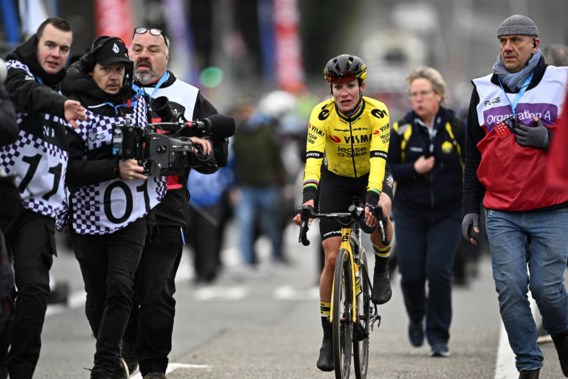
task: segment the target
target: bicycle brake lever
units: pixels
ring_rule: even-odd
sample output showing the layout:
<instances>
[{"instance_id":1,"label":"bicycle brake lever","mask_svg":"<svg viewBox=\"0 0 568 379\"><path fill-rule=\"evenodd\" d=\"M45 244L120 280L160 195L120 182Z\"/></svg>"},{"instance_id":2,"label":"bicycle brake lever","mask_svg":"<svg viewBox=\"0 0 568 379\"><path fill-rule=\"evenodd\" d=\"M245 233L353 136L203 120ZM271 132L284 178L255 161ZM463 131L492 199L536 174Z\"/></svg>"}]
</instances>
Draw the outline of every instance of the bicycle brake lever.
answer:
<instances>
[{"instance_id":1,"label":"bicycle brake lever","mask_svg":"<svg viewBox=\"0 0 568 379\"><path fill-rule=\"evenodd\" d=\"M375 227L373 226L369 226L366 222L364 208L358 207L352 204L349 208L349 212L359 225L362 231L370 235L373 231L374 233Z\"/></svg>"},{"instance_id":2,"label":"bicycle brake lever","mask_svg":"<svg viewBox=\"0 0 568 379\"><path fill-rule=\"evenodd\" d=\"M307 219L306 221L302 221L300 228L300 233L299 237L298 242L301 242L303 246L309 246L310 244L310 242L307 237L307 232L309 228L309 225Z\"/></svg>"},{"instance_id":3,"label":"bicycle brake lever","mask_svg":"<svg viewBox=\"0 0 568 379\"><path fill-rule=\"evenodd\" d=\"M300 228L300 234L297 242L301 242L305 246L309 246L310 242L307 237L307 233L309 229L309 219L313 217L313 213L314 209L313 207L308 205L309 206L303 206L299 211L302 220Z\"/></svg>"},{"instance_id":4,"label":"bicycle brake lever","mask_svg":"<svg viewBox=\"0 0 568 379\"><path fill-rule=\"evenodd\" d=\"M386 246L388 242L386 232L386 218L383 213L381 207L377 205L377 206L374 207L373 212L374 216L376 217L378 222L378 226L380 229L381 236L381 240L384 246Z\"/></svg>"}]
</instances>

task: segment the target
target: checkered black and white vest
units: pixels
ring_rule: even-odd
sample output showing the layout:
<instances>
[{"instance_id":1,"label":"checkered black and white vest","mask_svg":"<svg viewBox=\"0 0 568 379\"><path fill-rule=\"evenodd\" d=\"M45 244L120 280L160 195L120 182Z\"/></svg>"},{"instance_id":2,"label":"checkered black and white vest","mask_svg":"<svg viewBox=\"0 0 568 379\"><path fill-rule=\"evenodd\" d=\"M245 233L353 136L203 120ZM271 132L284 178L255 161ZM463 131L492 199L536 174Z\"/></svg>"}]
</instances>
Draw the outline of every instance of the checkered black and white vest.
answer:
<instances>
[{"instance_id":1,"label":"checkered black and white vest","mask_svg":"<svg viewBox=\"0 0 568 379\"><path fill-rule=\"evenodd\" d=\"M98 235L110 234L128 225L144 216L162 200L166 191L166 183L163 177L151 177L146 180L137 180L128 182L118 178L91 185L80 186L70 195L71 225L75 232L79 234ZM106 145L112 144L112 130L114 125L126 123L125 117L128 117L128 123L143 128L147 126L146 105L144 98L140 97L137 102L133 114L115 117L103 116L86 110L87 120L78 122L79 128L72 130L82 138L86 148L85 157L88 151L100 148Z\"/></svg>"},{"instance_id":2,"label":"checkered black and white vest","mask_svg":"<svg viewBox=\"0 0 568 379\"><path fill-rule=\"evenodd\" d=\"M68 159L66 135L66 128L71 128L66 120L57 116L45 113L41 114L18 112L17 119L20 130L18 140L12 144L0 147L0 167L6 174L14 176L25 208L33 212L55 219L59 229L60 229L64 221L67 208L66 201L65 176ZM11 60L6 63L8 69L21 69L31 78L35 77L27 65L15 60Z\"/></svg>"}]
</instances>

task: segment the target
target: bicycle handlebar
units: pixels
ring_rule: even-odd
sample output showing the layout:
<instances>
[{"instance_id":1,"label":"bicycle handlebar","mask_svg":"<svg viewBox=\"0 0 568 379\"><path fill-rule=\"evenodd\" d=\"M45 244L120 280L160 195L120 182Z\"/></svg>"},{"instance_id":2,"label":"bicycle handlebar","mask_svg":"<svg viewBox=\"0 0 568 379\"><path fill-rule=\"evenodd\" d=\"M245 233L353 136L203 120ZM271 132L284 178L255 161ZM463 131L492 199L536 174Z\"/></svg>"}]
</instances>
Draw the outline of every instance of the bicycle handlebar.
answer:
<instances>
[{"instance_id":1,"label":"bicycle handlebar","mask_svg":"<svg viewBox=\"0 0 568 379\"><path fill-rule=\"evenodd\" d=\"M315 218L325 218L334 219L341 224L346 225L356 222L365 233L370 234L374 232L377 227L367 225L365 221L365 208L354 205L350 205L349 212L319 213L315 213L312 206L303 206L298 212L301 216L300 232L298 241L302 243L304 246L308 246L310 242L307 237L307 233L309 229L309 225L308 220ZM378 226L381 233L381 238L384 245L386 245L387 241L385 225L386 225L386 217L383 215L381 206L371 207L373 214L378 220Z\"/></svg>"}]
</instances>

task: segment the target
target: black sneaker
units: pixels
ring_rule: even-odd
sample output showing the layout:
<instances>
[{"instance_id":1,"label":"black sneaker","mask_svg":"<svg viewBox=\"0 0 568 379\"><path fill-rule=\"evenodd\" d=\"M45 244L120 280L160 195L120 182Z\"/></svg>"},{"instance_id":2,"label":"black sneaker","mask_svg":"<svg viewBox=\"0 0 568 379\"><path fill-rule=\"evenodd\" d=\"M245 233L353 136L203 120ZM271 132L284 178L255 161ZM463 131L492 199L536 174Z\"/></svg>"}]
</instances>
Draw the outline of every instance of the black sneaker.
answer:
<instances>
[{"instance_id":1,"label":"black sneaker","mask_svg":"<svg viewBox=\"0 0 568 379\"><path fill-rule=\"evenodd\" d=\"M379 273L374 272L372 295L371 293L371 299L373 303L378 305L387 303L391 299L392 295L392 291L388 271Z\"/></svg>"},{"instance_id":2,"label":"black sneaker","mask_svg":"<svg viewBox=\"0 0 568 379\"><path fill-rule=\"evenodd\" d=\"M167 379L166 375L162 373L154 372L150 373L149 373L144 376L143 379Z\"/></svg>"},{"instance_id":3,"label":"black sneaker","mask_svg":"<svg viewBox=\"0 0 568 379\"><path fill-rule=\"evenodd\" d=\"M521 371L520 370L518 379L539 379L539 377L540 369L537 369L533 370L525 371Z\"/></svg>"},{"instance_id":4,"label":"black sneaker","mask_svg":"<svg viewBox=\"0 0 568 379\"><path fill-rule=\"evenodd\" d=\"M334 370L333 347L331 338L326 338L324 337L320 351L320 354L317 363L317 368L323 371L329 372Z\"/></svg>"},{"instance_id":5,"label":"black sneaker","mask_svg":"<svg viewBox=\"0 0 568 379\"><path fill-rule=\"evenodd\" d=\"M568 377L568 330L562 332L551 335L553 341L558 354L559 360L561 367L564 376Z\"/></svg>"},{"instance_id":6,"label":"black sneaker","mask_svg":"<svg viewBox=\"0 0 568 379\"><path fill-rule=\"evenodd\" d=\"M408 330L408 337L412 346L417 347L419 347L423 345L424 341L424 329L422 323L423 322L415 323L411 322L409 325Z\"/></svg>"},{"instance_id":7,"label":"black sneaker","mask_svg":"<svg viewBox=\"0 0 568 379\"><path fill-rule=\"evenodd\" d=\"M432 346L430 357L448 357L450 356L450 352L447 345L445 344L436 344Z\"/></svg>"},{"instance_id":8,"label":"black sneaker","mask_svg":"<svg viewBox=\"0 0 568 379\"><path fill-rule=\"evenodd\" d=\"M123 341L121 345L121 356L124 360L128 369L131 375L138 367L138 363L135 352L135 345L127 342Z\"/></svg>"},{"instance_id":9,"label":"black sneaker","mask_svg":"<svg viewBox=\"0 0 568 379\"><path fill-rule=\"evenodd\" d=\"M101 369L93 369L92 371L91 369L90 379L113 379L113 376L108 374L108 373Z\"/></svg>"}]
</instances>

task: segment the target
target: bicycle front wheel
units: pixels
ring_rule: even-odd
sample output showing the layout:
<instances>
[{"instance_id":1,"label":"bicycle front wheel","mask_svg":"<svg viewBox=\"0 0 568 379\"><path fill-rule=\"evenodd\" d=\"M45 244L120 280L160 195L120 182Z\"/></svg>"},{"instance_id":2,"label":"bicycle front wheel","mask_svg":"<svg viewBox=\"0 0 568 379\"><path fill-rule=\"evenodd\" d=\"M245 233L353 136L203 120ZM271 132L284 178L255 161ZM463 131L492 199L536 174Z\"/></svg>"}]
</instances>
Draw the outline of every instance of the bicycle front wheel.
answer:
<instances>
[{"instance_id":1,"label":"bicycle front wheel","mask_svg":"<svg viewBox=\"0 0 568 379\"><path fill-rule=\"evenodd\" d=\"M368 267L366 255L362 250L360 257L359 275L361 284L361 289L362 293L357 297L358 320L358 324L356 325L358 338L353 338L353 353L355 377L358 379L367 379L369 355L369 338L371 313L370 284L368 280Z\"/></svg>"},{"instance_id":2,"label":"bicycle front wheel","mask_svg":"<svg viewBox=\"0 0 568 379\"><path fill-rule=\"evenodd\" d=\"M353 325L351 317L353 304L352 291L352 276L351 265L348 251L344 249L340 249L336 261L333 286L333 298L332 331L335 372L336 379L345 379L349 378L351 363Z\"/></svg>"}]
</instances>

